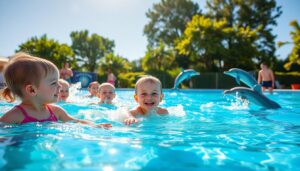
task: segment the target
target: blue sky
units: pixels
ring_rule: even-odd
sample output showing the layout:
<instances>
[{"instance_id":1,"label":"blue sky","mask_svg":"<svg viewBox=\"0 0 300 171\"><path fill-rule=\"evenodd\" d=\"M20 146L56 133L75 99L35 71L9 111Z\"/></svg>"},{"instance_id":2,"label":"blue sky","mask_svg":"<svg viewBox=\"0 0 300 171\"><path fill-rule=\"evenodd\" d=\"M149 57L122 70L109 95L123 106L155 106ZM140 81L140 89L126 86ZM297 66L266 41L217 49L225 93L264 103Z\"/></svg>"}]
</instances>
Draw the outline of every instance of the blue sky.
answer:
<instances>
[{"instance_id":1,"label":"blue sky","mask_svg":"<svg viewBox=\"0 0 300 171\"><path fill-rule=\"evenodd\" d=\"M115 41L115 53L127 58L131 61L142 57L146 50L147 40L143 33L143 28L149 21L145 14L148 9L152 8L153 4L161 1L159 0L0 0L0 56L7 56L12 55L19 45L34 36L41 36L46 33L49 38L71 45L70 32L88 29L90 33L95 33ZM289 22L295 19L300 23L300 14L299 10L300 0L277 0L277 3L282 6L283 13L278 20L278 26L274 28L274 33L278 36L276 41L291 41L289 33L291 29ZM276 53L280 59L284 59L291 50L292 45L288 45L277 50ZM201 8L203 8L204 0L199 0Z\"/></svg>"}]
</instances>

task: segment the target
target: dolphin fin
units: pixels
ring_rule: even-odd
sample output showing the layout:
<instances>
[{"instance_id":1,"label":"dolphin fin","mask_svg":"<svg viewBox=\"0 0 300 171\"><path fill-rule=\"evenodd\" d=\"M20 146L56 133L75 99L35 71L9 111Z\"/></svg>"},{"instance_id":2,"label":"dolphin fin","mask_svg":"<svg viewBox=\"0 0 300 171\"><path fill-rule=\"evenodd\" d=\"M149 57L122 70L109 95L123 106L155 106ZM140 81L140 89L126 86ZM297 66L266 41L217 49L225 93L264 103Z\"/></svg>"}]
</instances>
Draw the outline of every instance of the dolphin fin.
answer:
<instances>
[{"instance_id":1,"label":"dolphin fin","mask_svg":"<svg viewBox=\"0 0 300 171\"><path fill-rule=\"evenodd\" d=\"M240 86L240 78L238 74L236 77L236 81Z\"/></svg>"},{"instance_id":2,"label":"dolphin fin","mask_svg":"<svg viewBox=\"0 0 300 171\"><path fill-rule=\"evenodd\" d=\"M259 93L259 94L263 94L262 93L261 85L259 84L257 84L253 86L253 90Z\"/></svg>"}]
</instances>

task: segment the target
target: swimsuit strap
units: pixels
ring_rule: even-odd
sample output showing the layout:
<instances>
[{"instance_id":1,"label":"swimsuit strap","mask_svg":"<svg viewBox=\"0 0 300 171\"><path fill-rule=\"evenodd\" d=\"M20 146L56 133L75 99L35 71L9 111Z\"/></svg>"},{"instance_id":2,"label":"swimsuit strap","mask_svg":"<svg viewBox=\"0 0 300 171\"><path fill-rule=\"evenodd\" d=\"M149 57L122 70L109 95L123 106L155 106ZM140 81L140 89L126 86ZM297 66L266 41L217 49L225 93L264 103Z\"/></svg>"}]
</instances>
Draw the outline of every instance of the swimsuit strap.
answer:
<instances>
[{"instance_id":1,"label":"swimsuit strap","mask_svg":"<svg viewBox=\"0 0 300 171\"><path fill-rule=\"evenodd\" d=\"M23 121L21 123L33 122L37 122L52 121L58 121L57 117L55 115L48 105L46 105L46 107L48 110L50 114L50 116L49 117L45 119L39 120L28 115L28 114L24 108L20 105L17 105L16 107L21 110L22 114L23 112L24 117Z\"/></svg>"},{"instance_id":2,"label":"swimsuit strap","mask_svg":"<svg viewBox=\"0 0 300 171\"><path fill-rule=\"evenodd\" d=\"M46 106L50 113L50 117L47 119L53 121L58 121L57 117L56 116L48 105L46 105Z\"/></svg>"},{"instance_id":3,"label":"swimsuit strap","mask_svg":"<svg viewBox=\"0 0 300 171\"><path fill-rule=\"evenodd\" d=\"M30 117L24 108L20 105L16 105L17 108L21 110L21 111L25 117L26 118ZM32 118L32 117L31 116L31 118Z\"/></svg>"}]
</instances>

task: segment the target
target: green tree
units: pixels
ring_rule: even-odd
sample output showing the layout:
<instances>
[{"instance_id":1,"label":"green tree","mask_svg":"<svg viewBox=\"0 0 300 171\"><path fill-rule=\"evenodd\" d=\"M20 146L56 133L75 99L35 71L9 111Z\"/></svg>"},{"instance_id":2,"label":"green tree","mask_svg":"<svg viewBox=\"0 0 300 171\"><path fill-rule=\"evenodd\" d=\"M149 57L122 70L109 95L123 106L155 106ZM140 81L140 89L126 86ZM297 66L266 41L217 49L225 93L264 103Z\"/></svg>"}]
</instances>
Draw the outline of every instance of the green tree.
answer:
<instances>
[{"instance_id":1,"label":"green tree","mask_svg":"<svg viewBox=\"0 0 300 171\"><path fill-rule=\"evenodd\" d=\"M294 20L290 22L290 27L291 25L294 29L294 31L291 31L290 34L292 38L292 42L278 42L278 46L280 47L287 44L292 44L295 46L292 49L292 50L288 57L289 61L283 66L288 70L290 70L293 64L295 64L300 65L300 27L297 21L295 20Z\"/></svg>"},{"instance_id":2,"label":"green tree","mask_svg":"<svg viewBox=\"0 0 300 171\"><path fill-rule=\"evenodd\" d=\"M139 74L142 74L142 72L130 72L128 71L132 71L133 65L133 64L129 62L126 58L110 53L110 54L105 55L105 57L100 60L99 69L98 74L104 79L101 81L106 81L107 78L106 75L108 69L112 69L110 70L116 75L117 79L117 87L134 87L136 81Z\"/></svg>"},{"instance_id":3,"label":"green tree","mask_svg":"<svg viewBox=\"0 0 300 171\"><path fill-rule=\"evenodd\" d=\"M161 42L159 45L159 47L154 49L148 48L148 50L145 56L142 60L142 68L147 72L165 72L175 67L176 67L174 54L172 50L166 50L165 45Z\"/></svg>"},{"instance_id":4,"label":"green tree","mask_svg":"<svg viewBox=\"0 0 300 171\"><path fill-rule=\"evenodd\" d=\"M151 20L144 28L144 34L147 36L149 44L152 48L158 46L161 41L169 47L173 47L174 41L182 35L185 28L186 23L190 21L194 15L200 13L198 5L190 0L162 0L161 2L153 5L153 9L147 11L146 16Z\"/></svg>"},{"instance_id":5,"label":"green tree","mask_svg":"<svg viewBox=\"0 0 300 171\"><path fill-rule=\"evenodd\" d=\"M61 67L62 67L63 63L67 63L66 62L70 64L70 66L75 67L76 65L76 61L74 57L74 54L71 48L66 44L60 44L59 42L52 39L48 39L46 34L39 38L37 37L33 37L29 40L24 43L22 43L16 51L17 52L22 51L30 54L36 56L44 58L53 62L56 66Z\"/></svg>"},{"instance_id":6,"label":"green tree","mask_svg":"<svg viewBox=\"0 0 300 171\"><path fill-rule=\"evenodd\" d=\"M276 0L249 0L245 1L235 0L207 0L208 14L211 18L218 19L226 18L229 27L248 27L252 30L258 30L258 39L256 40L254 45L258 53L254 57L259 62L263 61L269 63L276 61L275 54L275 36L272 32L272 26L277 26L276 19L282 14L281 7L276 6ZM228 49L237 48L233 46L234 41L231 37L228 37ZM235 53L230 55L234 57Z\"/></svg>"},{"instance_id":7,"label":"green tree","mask_svg":"<svg viewBox=\"0 0 300 171\"><path fill-rule=\"evenodd\" d=\"M105 75L105 74L108 69L112 69L111 70L115 75L119 75L120 73L124 73L129 71L132 69L132 65L131 64L126 58L112 54L111 52L110 54L106 54L105 57L100 60L99 67L99 75Z\"/></svg>"},{"instance_id":8,"label":"green tree","mask_svg":"<svg viewBox=\"0 0 300 171\"><path fill-rule=\"evenodd\" d=\"M204 16L196 15L187 25L184 35L181 40L177 42L177 50L182 54L184 54L190 57L192 62L193 68L202 72L209 71L215 71L219 68L222 70L229 68L223 68L225 63L228 65L225 67L240 67L248 70L252 63L251 58L254 54L255 50L252 46L256 36L256 32L249 29L249 27L245 28L229 27L226 19L219 20L213 20ZM230 49L228 47L228 40L229 36L236 43L232 44L236 48ZM231 58L231 54L235 54L235 58ZM239 60L232 60L237 59Z\"/></svg>"},{"instance_id":9,"label":"green tree","mask_svg":"<svg viewBox=\"0 0 300 171\"><path fill-rule=\"evenodd\" d=\"M80 32L75 31L70 34L72 41L72 46L71 46L76 56L76 58L82 65L83 69L92 72L96 71L99 62L101 58L103 58L106 54L113 53L113 49L115 46L114 41L108 39L96 34L91 34L93 35L89 36L89 32L86 30L82 31L78 31Z\"/></svg>"},{"instance_id":10,"label":"green tree","mask_svg":"<svg viewBox=\"0 0 300 171\"><path fill-rule=\"evenodd\" d=\"M171 49L167 49L164 43L160 41L159 46L159 47L152 49L148 47L148 49L145 56L143 57L141 61L142 69L146 72L144 73L149 74L155 76L159 79L160 79L164 88L167 87L169 88L173 86L173 82L175 78L175 77L180 71L175 60L175 54L173 50Z\"/></svg>"}]
</instances>

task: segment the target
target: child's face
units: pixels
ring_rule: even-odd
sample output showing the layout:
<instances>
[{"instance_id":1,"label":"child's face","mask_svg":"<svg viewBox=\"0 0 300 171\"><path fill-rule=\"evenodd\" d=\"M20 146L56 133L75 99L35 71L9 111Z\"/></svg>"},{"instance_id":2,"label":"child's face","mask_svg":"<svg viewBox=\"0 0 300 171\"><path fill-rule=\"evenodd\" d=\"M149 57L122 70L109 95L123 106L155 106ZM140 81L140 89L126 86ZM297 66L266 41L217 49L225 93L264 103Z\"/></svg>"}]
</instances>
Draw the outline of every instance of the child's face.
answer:
<instances>
[{"instance_id":1,"label":"child's face","mask_svg":"<svg viewBox=\"0 0 300 171\"><path fill-rule=\"evenodd\" d=\"M147 81L140 83L137 87L137 92L135 96L134 97L136 101L142 109L147 111L148 112L151 110L156 108L159 104L163 97L163 95L161 92L161 90L159 84L157 83Z\"/></svg>"},{"instance_id":2,"label":"child's face","mask_svg":"<svg viewBox=\"0 0 300 171\"><path fill-rule=\"evenodd\" d=\"M64 84L60 84L61 86L59 93L59 100L66 101L69 96L69 86L68 85L63 83Z\"/></svg>"},{"instance_id":3,"label":"child's face","mask_svg":"<svg viewBox=\"0 0 300 171\"><path fill-rule=\"evenodd\" d=\"M97 84L92 84L88 89L90 93L90 95L95 96L97 95L98 91L98 89L99 85Z\"/></svg>"},{"instance_id":4,"label":"child's face","mask_svg":"<svg viewBox=\"0 0 300 171\"><path fill-rule=\"evenodd\" d=\"M113 87L109 86L104 86L102 87L101 88L99 94L99 98L101 99L101 103L104 103L111 104L113 99L115 98L115 91Z\"/></svg>"},{"instance_id":5,"label":"child's face","mask_svg":"<svg viewBox=\"0 0 300 171\"><path fill-rule=\"evenodd\" d=\"M42 79L38 88L37 87L37 92L36 97L40 99L37 100L44 102L45 103L50 103L57 102L59 93L60 86L61 87L59 83L58 84L59 75L56 71L55 73L51 73L46 76L46 77Z\"/></svg>"}]
</instances>

